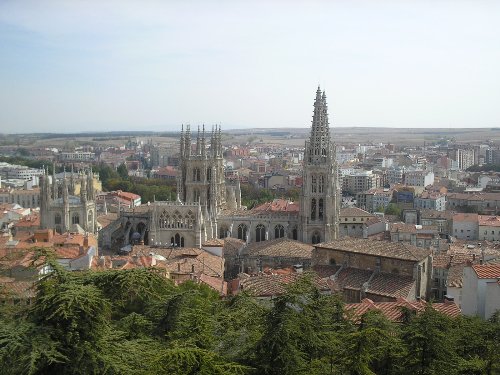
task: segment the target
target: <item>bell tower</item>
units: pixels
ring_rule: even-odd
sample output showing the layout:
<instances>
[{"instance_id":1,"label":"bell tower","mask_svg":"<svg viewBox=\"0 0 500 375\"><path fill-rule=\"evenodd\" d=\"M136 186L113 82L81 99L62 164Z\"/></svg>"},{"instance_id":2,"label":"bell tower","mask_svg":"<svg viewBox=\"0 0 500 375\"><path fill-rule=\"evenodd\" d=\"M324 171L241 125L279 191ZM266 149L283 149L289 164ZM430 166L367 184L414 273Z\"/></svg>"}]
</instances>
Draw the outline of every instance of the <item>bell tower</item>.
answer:
<instances>
[{"instance_id":1,"label":"bell tower","mask_svg":"<svg viewBox=\"0 0 500 375\"><path fill-rule=\"evenodd\" d=\"M310 137L305 144L303 172L303 183L300 202L300 227L303 242L310 243L328 242L338 237L338 231L340 207L340 197L341 193L339 181L338 167L335 156L335 146L331 139L328 118L328 110L325 92L318 87L314 104L314 110Z\"/></svg>"}]
</instances>

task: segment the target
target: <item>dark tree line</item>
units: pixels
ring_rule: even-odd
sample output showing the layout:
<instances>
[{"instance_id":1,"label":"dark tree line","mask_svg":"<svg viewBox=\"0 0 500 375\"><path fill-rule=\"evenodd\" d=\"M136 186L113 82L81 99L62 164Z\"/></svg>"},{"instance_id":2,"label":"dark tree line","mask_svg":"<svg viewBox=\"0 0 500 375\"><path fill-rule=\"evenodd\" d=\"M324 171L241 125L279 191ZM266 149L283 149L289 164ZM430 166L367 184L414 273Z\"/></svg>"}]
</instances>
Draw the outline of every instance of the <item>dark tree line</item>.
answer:
<instances>
[{"instance_id":1,"label":"dark tree line","mask_svg":"<svg viewBox=\"0 0 500 375\"><path fill-rule=\"evenodd\" d=\"M381 374L500 374L500 316L496 316L489 321L466 317L451 319L429 307L417 316L406 310L404 324L395 324L373 310L354 323L338 297L319 293L307 272L298 282L287 287L287 292L270 303L260 301L245 293L223 300L209 287L188 282L177 286L154 269L114 270L98 272L68 273L53 265L55 271L38 283L36 299L30 307L3 305L0 316L0 366L2 374L260 374L268 375L309 374L349 374L356 375Z\"/></svg>"}]
</instances>

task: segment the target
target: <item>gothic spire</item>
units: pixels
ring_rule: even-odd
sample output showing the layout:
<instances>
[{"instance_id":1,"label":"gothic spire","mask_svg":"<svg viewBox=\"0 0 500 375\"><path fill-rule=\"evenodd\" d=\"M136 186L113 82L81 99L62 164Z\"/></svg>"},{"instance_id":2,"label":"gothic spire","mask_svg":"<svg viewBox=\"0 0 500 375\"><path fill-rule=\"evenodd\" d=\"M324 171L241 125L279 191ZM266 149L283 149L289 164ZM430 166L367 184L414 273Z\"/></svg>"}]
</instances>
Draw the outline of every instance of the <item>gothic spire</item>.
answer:
<instances>
[{"instance_id":1,"label":"gothic spire","mask_svg":"<svg viewBox=\"0 0 500 375\"><path fill-rule=\"evenodd\" d=\"M180 146L180 152L181 158L184 157L185 143L184 130L184 126L182 123L181 128Z\"/></svg>"},{"instance_id":2,"label":"gothic spire","mask_svg":"<svg viewBox=\"0 0 500 375\"><path fill-rule=\"evenodd\" d=\"M206 146L205 129L205 125L203 124L202 134L201 143L201 155L204 157L206 157Z\"/></svg>"},{"instance_id":3,"label":"gothic spire","mask_svg":"<svg viewBox=\"0 0 500 375\"><path fill-rule=\"evenodd\" d=\"M186 126L185 143L185 152L186 156L190 156L191 154L191 136L190 125L188 125Z\"/></svg>"},{"instance_id":4,"label":"gothic spire","mask_svg":"<svg viewBox=\"0 0 500 375\"><path fill-rule=\"evenodd\" d=\"M198 124L197 142L196 143L196 155L200 155L200 146L201 148L200 141L200 128Z\"/></svg>"},{"instance_id":5,"label":"gothic spire","mask_svg":"<svg viewBox=\"0 0 500 375\"><path fill-rule=\"evenodd\" d=\"M314 104L314 111L312 123L311 134L308 146L308 161L311 163L320 163L325 162L328 157L331 157L330 152L330 132L328 118L328 109L326 101L326 95L325 91L322 92L319 86L318 87Z\"/></svg>"}]
</instances>

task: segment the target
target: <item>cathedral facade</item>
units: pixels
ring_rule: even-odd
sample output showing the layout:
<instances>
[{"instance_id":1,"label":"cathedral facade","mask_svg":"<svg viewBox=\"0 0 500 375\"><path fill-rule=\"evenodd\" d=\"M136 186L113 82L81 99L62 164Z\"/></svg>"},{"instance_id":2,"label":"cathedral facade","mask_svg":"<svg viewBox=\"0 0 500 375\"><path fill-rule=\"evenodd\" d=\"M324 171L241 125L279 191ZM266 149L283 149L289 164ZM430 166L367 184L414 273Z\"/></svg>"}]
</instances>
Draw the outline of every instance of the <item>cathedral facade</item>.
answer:
<instances>
[{"instance_id":1,"label":"cathedral facade","mask_svg":"<svg viewBox=\"0 0 500 375\"><path fill-rule=\"evenodd\" d=\"M284 237L308 243L328 242L338 237L339 216L341 191L339 183L338 168L335 158L335 147L330 134L326 96L318 87L316 94L310 138L306 141L303 172L303 185L299 202L289 202L282 200L267 203L250 210L241 205L241 191L238 178L235 184L231 185L225 183L220 125L211 131L209 143L204 128L198 132L194 143L190 128L182 129L180 141L180 163L177 181L177 198L175 202L153 202L135 208L123 210L115 223L104 229L101 238L101 246L113 247L127 245L133 242L178 247L200 247L203 242L216 238L234 237L247 242L257 242Z\"/></svg>"},{"instance_id":2,"label":"cathedral facade","mask_svg":"<svg viewBox=\"0 0 500 375\"><path fill-rule=\"evenodd\" d=\"M92 233L96 233L97 229L96 222L96 213L95 194L93 182L94 179L92 171L85 173L73 173L73 170L69 176L63 176L62 181L57 181L55 173L50 177L47 172L40 178L40 225L41 229L54 228L58 233L82 231ZM79 184L79 195L75 194L76 184Z\"/></svg>"}]
</instances>

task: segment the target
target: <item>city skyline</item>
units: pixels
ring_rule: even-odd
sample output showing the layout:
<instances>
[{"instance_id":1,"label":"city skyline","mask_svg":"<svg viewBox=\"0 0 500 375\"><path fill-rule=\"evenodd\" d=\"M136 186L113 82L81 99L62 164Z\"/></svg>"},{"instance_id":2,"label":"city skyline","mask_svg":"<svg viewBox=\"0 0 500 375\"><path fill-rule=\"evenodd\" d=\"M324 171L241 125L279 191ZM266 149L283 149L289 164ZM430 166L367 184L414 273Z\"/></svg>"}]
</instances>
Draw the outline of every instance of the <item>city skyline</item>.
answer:
<instances>
[{"instance_id":1,"label":"city skyline","mask_svg":"<svg viewBox=\"0 0 500 375\"><path fill-rule=\"evenodd\" d=\"M22 2L3 1L0 5L0 95L3 106L0 116L0 127L4 133L117 131L124 130L176 131L181 123L202 124L220 123L226 129L259 128L310 128L312 109L308 99L319 83L326 91L332 127L370 126L416 128L500 127L500 114L497 109L500 81L495 69L500 61L497 45L500 27L495 21L500 5L492 1L474 2L376 2L288 2L252 3L215 1L182 3L136 2Z\"/></svg>"}]
</instances>

